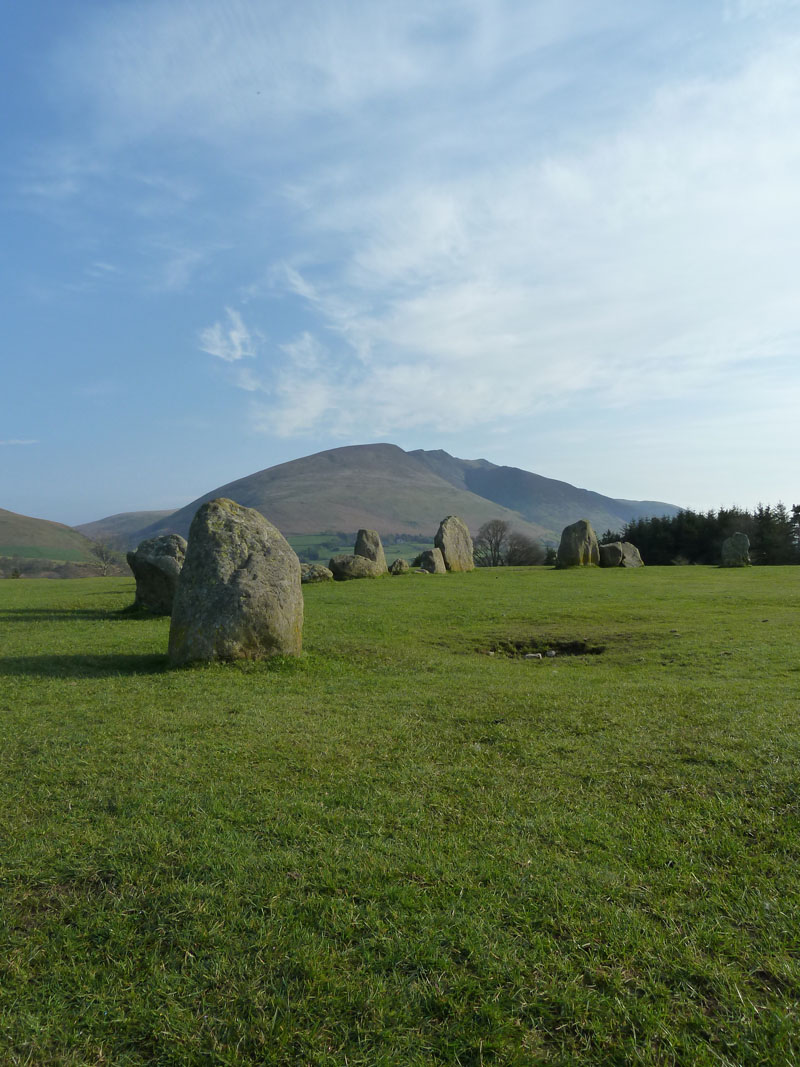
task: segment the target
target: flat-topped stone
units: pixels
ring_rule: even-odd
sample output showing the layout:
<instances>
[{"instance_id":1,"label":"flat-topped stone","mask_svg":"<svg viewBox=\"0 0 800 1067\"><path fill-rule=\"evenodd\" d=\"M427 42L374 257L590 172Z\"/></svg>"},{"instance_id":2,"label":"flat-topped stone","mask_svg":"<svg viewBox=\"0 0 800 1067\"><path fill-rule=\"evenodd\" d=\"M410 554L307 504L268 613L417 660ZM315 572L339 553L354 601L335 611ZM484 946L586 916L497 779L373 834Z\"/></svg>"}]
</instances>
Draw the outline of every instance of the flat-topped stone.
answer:
<instances>
[{"instance_id":1,"label":"flat-topped stone","mask_svg":"<svg viewBox=\"0 0 800 1067\"><path fill-rule=\"evenodd\" d=\"M333 574L331 570L323 565L318 563L301 563L301 584L308 584L329 581L333 581Z\"/></svg>"},{"instance_id":2,"label":"flat-topped stone","mask_svg":"<svg viewBox=\"0 0 800 1067\"><path fill-rule=\"evenodd\" d=\"M335 580L339 581L366 578L377 578L387 573L386 567L361 555L349 554L339 554L330 559L328 566Z\"/></svg>"},{"instance_id":3,"label":"flat-topped stone","mask_svg":"<svg viewBox=\"0 0 800 1067\"><path fill-rule=\"evenodd\" d=\"M622 542L618 541L599 546L599 563L601 567L619 567L632 568L644 566L641 556L636 546L629 542Z\"/></svg>"}]
</instances>

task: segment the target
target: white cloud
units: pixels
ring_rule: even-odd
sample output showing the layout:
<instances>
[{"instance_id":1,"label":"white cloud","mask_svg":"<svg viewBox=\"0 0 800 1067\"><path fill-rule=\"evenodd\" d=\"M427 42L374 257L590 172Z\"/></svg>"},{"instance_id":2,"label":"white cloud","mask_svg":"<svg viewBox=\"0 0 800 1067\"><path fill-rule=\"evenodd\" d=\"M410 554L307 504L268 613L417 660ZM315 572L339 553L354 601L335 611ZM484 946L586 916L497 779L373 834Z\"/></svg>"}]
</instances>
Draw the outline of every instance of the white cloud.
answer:
<instances>
[{"instance_id":1,"label":"white cloud","mask_svg":"<svg viewBox=\"0 0 800 1067\"><path fill-rule=\"evenodd\" d=\"M0 440L0 446L24 446L35 445L40 443L38 439L8 439L6 440Z\"/></svg>"},{"instance_id":2,"label":"white cloud","mask_svg":"<svg viewBox=\"0 0 800 1067\"><path fill-rule=\"evenodd\" d=\"M253 336L244 323L239 311L226 306L227 324L219 321L201 331L199 339L202 350L232 364L244 358L253 358L256 354L256 345L261 336L257 333Z\"/></svg>"},{"instance_id":3,"label":"white cloud","mask_svg":"<svg viewBox=\"0 0 800 1067\"><path fill-rule=\"evenodd\" d=\"M208 188L225 198L223 232L261 282L245 287L241 269L228 291L270 304L273 342L267 367L237 367L232 383L257 397L253 419L267 432L376 436L410 429L492 429L584 403L621 412L689 396L725 394L732 411L749 403L742 366L767 375L800 348L795 261L800 229L800 30L790 0L723 0L707 5L585 0L440 0L359 0L339 5L313 0L287 5L146 0L102 15L60 60L93 121L97 144L109 155L147 143L168 155L173 140L207 167ZM201 348L230 364L257 355L258 340L229 307L225 317L200 333ZM167 257L163 286L185 289L199 261L190 247ZM168 201L195 211L203 178L187 180L174 160ZM198 247L211 247L204 218L197 231Z\"/></svg>"},{"instance_id":4,"label":"white cloud","mask_svg":"<svg viewBox=\"0 0 800 1067\"><path fill-rule=\"evenodd\" d=\"M725 16L731 20L742 20L754 18L764 19L786 11L796 11L800 6L800 0L727 0L725 7Z\"/></svg>"},{"instance_id":5,"label":"white cloud","mask_svg":"<svg viewBox=\"0 0 800 1067\"><path fill-rule=\"evenodd\" d=\"M757 361L766 373L770 361L796 351L800 342L800 307L796 300L796 247L800 232L800 137L800 38L792 37L766 47L728 76L695 77L655 90L612 133L568 150L541 154L538 145L518 146L509 158L434 179L400 169L395 180L356 190L336 176L304 189L309 244L318 246L320 267L305 253L306 266L289 270L286 285L341 345L331 358L345 366L357 351L364 366L358 376L339 374L315 397L316 423L338 433L354 425L373 434L440 423L466 428L569 404L576 394L594 392L598 404L619 407L711 389L743 361ZM292 365L287 361L277 405L288 427L302 421L303 389L292 389ZM338 247L337 271L322 268L331 246Z\"/></svg>"}]
</instances>

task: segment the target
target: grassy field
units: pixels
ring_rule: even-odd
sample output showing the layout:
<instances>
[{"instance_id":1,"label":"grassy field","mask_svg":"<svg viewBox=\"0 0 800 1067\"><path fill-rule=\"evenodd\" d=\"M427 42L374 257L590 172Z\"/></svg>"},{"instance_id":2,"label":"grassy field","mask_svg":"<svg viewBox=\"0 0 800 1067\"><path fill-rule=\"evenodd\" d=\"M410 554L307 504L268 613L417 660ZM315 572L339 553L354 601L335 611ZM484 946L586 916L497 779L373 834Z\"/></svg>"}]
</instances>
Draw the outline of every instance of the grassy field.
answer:
<instances>
[{"instance_id":1,"label":"grassy field","mask_svg":"<svg viewBox=\"0 0 800 1067\"><path fill-rule=\"evenodd\" d=\"M723 569L685 568L572 572L535 568L306 587L305 653L301 659L170 671L164 664L168 622L121 613L134 595L129 579L0 582L1 863L0 1063L14 1065L430 1065L793 1065L800 1061L800 818L800 568ZM605 648L601 654L525 660L502 651L575 641Z\"/></svg>"},{"instance_id":2,"label":"grassy field","mask_svg":"<svg viewBox=\"0 0 800 1067\"><path fill-rule=\"evenodd\" d=\"M343 553L352 553L355 537L351 537L343 543L336 544L335 536L324 534L292 534L286 538L302 561L314 560L326 565L331 556ZM396 542L382 544L388 565L398 558L403 558L410 562L423 551L433 547L433 538L426 541L417 541L409 539Z\"/></svg>"},{"instance_id":3,"label":"grassy field","mask_svg":"<svg viewBox=\"0 0 800 1067\"><path fill-rule=\"evenodd\" d=\"M55 560L59 562L64 561L85 561L90 558L87 552L75 548L63 547L57 548L28 545L16 545L0 544L0 556Z\"/></svg>"}]
</instances>

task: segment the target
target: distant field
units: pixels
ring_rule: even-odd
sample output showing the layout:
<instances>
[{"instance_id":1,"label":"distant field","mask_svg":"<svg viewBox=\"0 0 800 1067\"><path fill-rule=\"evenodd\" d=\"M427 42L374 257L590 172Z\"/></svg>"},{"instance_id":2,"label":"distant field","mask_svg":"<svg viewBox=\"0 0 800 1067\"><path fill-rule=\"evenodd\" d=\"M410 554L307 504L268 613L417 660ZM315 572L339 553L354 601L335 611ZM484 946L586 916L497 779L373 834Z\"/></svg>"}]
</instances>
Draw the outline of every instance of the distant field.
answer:
<instances>
[{"instance_id":1,"label":"distant field","mask_svg":"<svg viewBox=\"0 0 800 1067\"><path fill-rule=\"evenodd\" d=\"M307 535L288 535L287 539L301 560L325 562L333 555L341 553L352 553L355 541L354 537L337 544L335 540L336 535L326 534L311 534ZM423 551L432 547L433 541L429 539L424 541L413 541L409 540L395 543L383 543L387 563L391 564L396 558L404 558L410 561Z\"/></svg>"},{"instance_id":2,"label":"distant field","mask_svg":"<svg viewBox=\"0 0 800 1067\"><path fill-rule=\"evenodd\" d=\"M541 567L306 586L305 652L300 659L169 671L164 660L169 621L120 613L134 598L130 579L0 581L0 835L0 1045L3 1064L422 1066L433 1065L793 1065L800 1061L800 663L800 568L719 569L689 567L555 572ZM571 643L600 653L525 660L523 653Z\"/></svg>"},{"instance_id":3,"label":"distant field","mask_svg":"<svg viewBox=\"0 0 800 1067\"><path fill-rule=\"evenodd\" d=\"M0 544L0 557L17 557L33 559L45 559L57 561L84 562L89 558L88 553L76 549L54 546L12 545Z\"/></svg>"}]
</instances>

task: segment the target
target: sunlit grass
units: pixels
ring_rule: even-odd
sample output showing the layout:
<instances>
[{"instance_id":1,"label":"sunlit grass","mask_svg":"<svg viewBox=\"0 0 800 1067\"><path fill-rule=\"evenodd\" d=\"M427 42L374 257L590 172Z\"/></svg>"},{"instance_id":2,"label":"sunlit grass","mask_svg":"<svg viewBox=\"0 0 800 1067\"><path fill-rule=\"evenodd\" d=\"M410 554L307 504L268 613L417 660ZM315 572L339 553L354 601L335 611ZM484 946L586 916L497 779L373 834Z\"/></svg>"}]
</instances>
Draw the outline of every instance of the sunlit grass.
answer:
<instances>
[{"instance_id":1,"label":"sunlit grass","mask_svg":"<svg viewBox=\"0 0 800 1067\"><path fill-rule=\"evenodd\" d=\"M0 963L0 1061L12 1064L715 1064L794 1064L800 1058L798 898L800 739L799 568L765 568L731 572L702 568L562 572L532 568L306 587L305 651L301 659L171 671L165 661L168 621L120 613L134 595L130 580L0 582L0 705L3 941ZM603 654L526 660L488 651L529 639L602 644Z\"/></svg>"}]
</instances>

